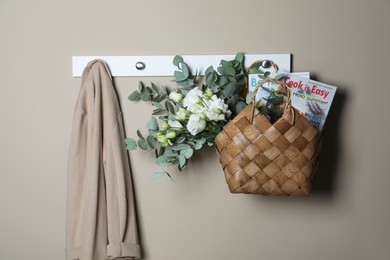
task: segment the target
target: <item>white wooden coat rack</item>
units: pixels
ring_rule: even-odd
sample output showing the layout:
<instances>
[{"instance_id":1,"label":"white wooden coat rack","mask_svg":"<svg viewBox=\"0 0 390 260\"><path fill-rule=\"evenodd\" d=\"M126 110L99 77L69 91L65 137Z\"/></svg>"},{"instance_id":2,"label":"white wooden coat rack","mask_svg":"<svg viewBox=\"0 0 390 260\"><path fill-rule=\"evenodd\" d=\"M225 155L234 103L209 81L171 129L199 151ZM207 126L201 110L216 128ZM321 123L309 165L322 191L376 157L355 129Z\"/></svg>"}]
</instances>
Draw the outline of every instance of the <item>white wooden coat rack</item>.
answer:
<instances>
[{"instance_id":1,"label":"white wooden coat rack","mask_svg":"<svg viewBox=\"0 0 390 260\"><path fill-rule=\"evenodd\" d=\"M91 61L96 59L100 59L106 62L110 69L112 76L122 77L135 76L172 76L174 71L178 69L172 63L174 55L168 55L164 56L73 56L73 77L80 77L86 65ZM185 63L190 67L193 72L197 71L198 75L204 75L205 70L212 65L216 69L219 65L221 60L230 60L234 59L235 55L182 55ZM280 71L290 72L291 67L290 66L290 54L245 54L245 67L249 66L254 62L258 60L270 60L277 64Z\"/></svg>"}]
</instances>

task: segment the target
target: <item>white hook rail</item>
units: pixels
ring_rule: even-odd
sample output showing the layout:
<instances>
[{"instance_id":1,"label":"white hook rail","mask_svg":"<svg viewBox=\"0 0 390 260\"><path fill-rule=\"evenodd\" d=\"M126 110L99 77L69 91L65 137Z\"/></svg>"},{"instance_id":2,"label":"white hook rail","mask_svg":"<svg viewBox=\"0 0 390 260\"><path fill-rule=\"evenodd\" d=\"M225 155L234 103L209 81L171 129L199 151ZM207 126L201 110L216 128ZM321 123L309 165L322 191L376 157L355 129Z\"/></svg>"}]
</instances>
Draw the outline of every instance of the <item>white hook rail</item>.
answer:
<instances>
[{"instance_id":1,"label":"white hook rail","mask_svg":"<svg viewBox=\"0 0 390 260\"><path fill-rule=\"evenodd\" d=\"M73 56L73 77L80 77L86 65L91 61L97 59L105 61L109 66L112 76L173 76L173 71L177 69L172 62L175 55L167 55L165 56ZM182 55L185 62L191 69L194 74L196 70L199 75L203 75L208 66L212 65L216 69L219 65L221 60L230 60L234 59L235 55ZM291 68L291 54L245 54L245 66L247 67L256 60L270 60L277 64L280 70L283 71L290 72Z\"/></svg>"}]
</instances>

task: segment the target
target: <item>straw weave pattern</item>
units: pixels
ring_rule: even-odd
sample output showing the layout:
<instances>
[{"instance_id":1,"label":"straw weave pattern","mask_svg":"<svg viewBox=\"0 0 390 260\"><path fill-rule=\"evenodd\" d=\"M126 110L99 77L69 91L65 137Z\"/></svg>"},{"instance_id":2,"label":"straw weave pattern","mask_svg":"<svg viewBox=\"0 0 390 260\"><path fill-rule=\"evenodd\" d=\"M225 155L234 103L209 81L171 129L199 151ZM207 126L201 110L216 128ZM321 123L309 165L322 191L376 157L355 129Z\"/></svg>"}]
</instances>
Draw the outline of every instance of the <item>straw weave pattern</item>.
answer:
<instances>
[{"instance_id":1,"label":"straw weave pattern","mask_svg":"<svg viewBox=\"0 0 390 260\"><path fill-rule=\"evenodd\" d=\"M273 124L256 109L253 110L253 104L248 104L244 110L225 126L216 138L216 148L230 192L235 193L245 193L269 195L281 195L302 196L310 194L311 188L320 148L320 135L317 129L312 126L305 117L292 108Z\"/></svg>"}]
</instances>

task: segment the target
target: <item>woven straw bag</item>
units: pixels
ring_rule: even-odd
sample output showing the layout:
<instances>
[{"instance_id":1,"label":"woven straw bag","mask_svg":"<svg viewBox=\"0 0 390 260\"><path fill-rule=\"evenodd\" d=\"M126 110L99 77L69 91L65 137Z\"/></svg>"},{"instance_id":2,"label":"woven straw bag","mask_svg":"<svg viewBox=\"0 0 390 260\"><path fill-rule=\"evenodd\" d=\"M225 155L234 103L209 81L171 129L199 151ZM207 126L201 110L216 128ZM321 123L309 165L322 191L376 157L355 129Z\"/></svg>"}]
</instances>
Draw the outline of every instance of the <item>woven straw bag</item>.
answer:
<instances>
[{"instance_id":1,"label":"woven straw bag","mask_svg":"<svg viewBox=\"0 0 390 260\"><path fill-rule=\"evenodd\" d=\"M268 78L258 84L255 90L251 101L235 118L225 125L223 129L216 137L216 150L223 169L227 184L231 193L244 193L268 195L288 195L295 196L310 195L315 169L317 164L321 140L319 131L310 124L307 119L291 106L290 91L283 82ZM269 81L278 84L278 88L286 90L287 100L282 117L273 124L255 108L255 99L258 88Z\"/></svg>"}]
</instances>

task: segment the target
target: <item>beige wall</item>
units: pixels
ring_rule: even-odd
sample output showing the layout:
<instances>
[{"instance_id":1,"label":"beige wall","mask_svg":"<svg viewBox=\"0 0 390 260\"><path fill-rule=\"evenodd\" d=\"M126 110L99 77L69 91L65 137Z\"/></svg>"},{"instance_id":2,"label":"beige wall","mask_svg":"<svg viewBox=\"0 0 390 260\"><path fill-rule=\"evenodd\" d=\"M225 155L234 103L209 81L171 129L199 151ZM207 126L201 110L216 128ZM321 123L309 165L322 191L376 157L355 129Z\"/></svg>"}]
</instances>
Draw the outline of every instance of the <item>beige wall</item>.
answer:
<instances>
[{"instance_id":1,"label":"beige wall","mask_svg":"<svg viewBox=\"0 0 390 260\"><path fill-rule=\"evenodd\" d=\"M184 1L176 0L154 1L107 0L61 1L22 1L0 0L0 113L1 117L0 152L0 259L63 259L65 211L66 160L73 110L81 80L71 76L71 55L233 54L240 50L249 53L293 53L293 71L309 71L319 80L338 86L339 90L324 133L324 149L313 195L307 198L268 197L229 194L215 153L211 148L199 154L184 173L174 172L175 182L164 179L152 182L150 174L158 168L153 164L153 155L135 151L131 155L143 252L145 259L155 260L234 259L265 259L269 260L300 259L326 260L331 259L390 259L390 203L389 137L390 59L390 4L388 0L366 1L233 1ZM130 103L127 98L141 78L116 78L116 82L124 113L127 135L132 135L148 121L150 109L147 105ZM142 78L146 82L165 83L169 78ZM266 26L257 26L261 22L269 22Z\"/></svg>"}]
</instances>

